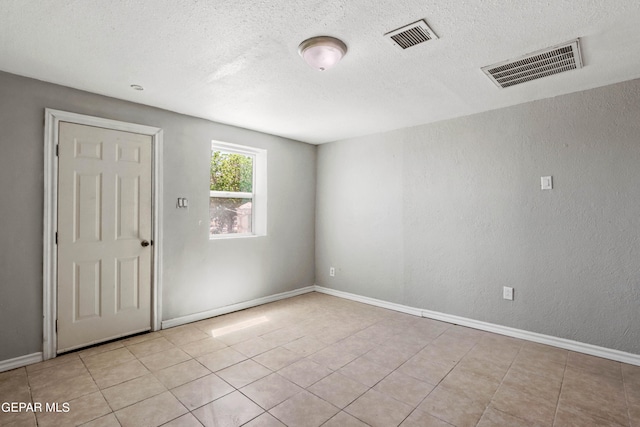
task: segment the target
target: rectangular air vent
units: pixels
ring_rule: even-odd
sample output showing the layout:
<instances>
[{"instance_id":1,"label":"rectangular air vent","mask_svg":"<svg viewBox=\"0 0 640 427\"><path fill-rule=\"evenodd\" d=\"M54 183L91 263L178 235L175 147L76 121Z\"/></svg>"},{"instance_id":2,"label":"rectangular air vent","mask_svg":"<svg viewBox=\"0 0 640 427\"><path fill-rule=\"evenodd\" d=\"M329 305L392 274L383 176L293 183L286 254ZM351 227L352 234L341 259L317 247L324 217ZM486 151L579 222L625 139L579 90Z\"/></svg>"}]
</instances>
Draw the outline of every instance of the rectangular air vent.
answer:
<instances>
[{"instance_id":1,"label":"rectangular air vent","mask_svg":"<svg viewBox=\"0 0 640 427\"><path fill-rule=\"evenodd\" d=\"M438 38L436 34L430 29L424 20L421 20L402 27L385 34L384 36L390 40L395 45L403 50L416 45Z\"/></svg>"},{"instance_id":2,"label":"rectangular air vent","mask_svg":"<svg viewBox=\"0 0 640 427\"><path fill-rule=\"evenodd\" d=\"M484 72L498 87L505 88L570 70L582 68L582 61L580 51L579 38L561 45L528 54L518 59L506 61L481 68Z\"/></svg>"}]
</instances>

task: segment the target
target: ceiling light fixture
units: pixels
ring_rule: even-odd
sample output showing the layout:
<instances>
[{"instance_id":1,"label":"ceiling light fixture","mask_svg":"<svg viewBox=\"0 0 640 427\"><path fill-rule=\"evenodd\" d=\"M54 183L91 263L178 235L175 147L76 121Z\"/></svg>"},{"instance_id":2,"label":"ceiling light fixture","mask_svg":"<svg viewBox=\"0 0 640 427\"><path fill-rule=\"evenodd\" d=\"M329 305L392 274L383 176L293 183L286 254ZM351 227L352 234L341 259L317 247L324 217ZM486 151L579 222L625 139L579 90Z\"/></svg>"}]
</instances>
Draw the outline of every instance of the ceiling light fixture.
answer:
<instances>
[{"instance_id":1,"label":"ceiling light fixture","mask_svg":"<svg viewBox=\"0 0 640 427\"><path fill-rule=\"evenodd\" d=\"M332 67L338 63L347 52L347 46L340 40L336 38L328 36L311 37L301 43L298 50L301 57L313 68L324 71Z\"/></svg>"},{"instance_id":2,"label":"ceiling light fixture","mask_svg":"<svg viewBox=\"0 0 640 427\"><path fill-rule=\"evenodd\" d=\"M144 89L141 85L133 84L129 86L131 87L131 88L138 91L143 91Z\"/></svg>"}]
</instances>

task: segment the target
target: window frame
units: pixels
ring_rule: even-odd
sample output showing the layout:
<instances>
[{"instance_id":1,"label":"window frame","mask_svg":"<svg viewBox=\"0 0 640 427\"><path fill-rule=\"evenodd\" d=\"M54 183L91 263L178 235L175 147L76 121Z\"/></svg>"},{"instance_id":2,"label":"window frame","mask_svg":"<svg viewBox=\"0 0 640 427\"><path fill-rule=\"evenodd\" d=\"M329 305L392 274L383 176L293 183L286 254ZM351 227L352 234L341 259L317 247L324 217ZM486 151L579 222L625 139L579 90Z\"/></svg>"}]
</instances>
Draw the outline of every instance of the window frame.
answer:
<instances>
[{"instance_id":1,"label":"window frame","mask_svg":"<svg viewBox=\"0 0 640 427\"><path fill-rule=\"evenodd\" d=\"M251 233L243 233L211 234L209 226L209 239L212 240L242 238L267 236L267 174L266 170L267 164L267 151L264 149L219 141L212 139L209 160L213 155L213 151L218 151L231 154L237 154L252 157L253 161L252 186L252 192L239 192L217 191L209 190L209 206L213 197L224 198L236 198L251 199L252 203L251 220L252 224L251 229ZM209 212L209 224L211 221L211 215Z\"/></svg>"}]
</instances>

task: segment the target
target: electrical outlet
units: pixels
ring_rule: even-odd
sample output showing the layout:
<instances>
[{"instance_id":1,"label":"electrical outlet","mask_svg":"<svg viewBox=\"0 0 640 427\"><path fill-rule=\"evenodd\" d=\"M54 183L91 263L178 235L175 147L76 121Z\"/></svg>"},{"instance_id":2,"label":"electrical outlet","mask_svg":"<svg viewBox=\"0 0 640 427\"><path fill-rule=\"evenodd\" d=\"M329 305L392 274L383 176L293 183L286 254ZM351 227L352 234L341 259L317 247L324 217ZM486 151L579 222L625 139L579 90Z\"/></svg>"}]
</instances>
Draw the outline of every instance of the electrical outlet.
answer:
<instances>
[{"instance_id":1,"label":"electrical outlet","mask_svg":"<svg viewBox=\"0 0 640 427\"><path fill-rule=\"evenodd\" d=\"M329 271L329 275L332 277L336 276L335 275L335 269L334 267L330 267Z\"/></svg>"},{"instance_id":2,"label":"electrical outlet","mask_svg":"<svg viewBox=\"0 0 640 427\"><path fill-rule=\"evenodd\" d=\"M508 300L513 300L514 298L514 289L511 287L505 287L507 286L503 287L503 299Z\"/></svg>"}]
</instances>

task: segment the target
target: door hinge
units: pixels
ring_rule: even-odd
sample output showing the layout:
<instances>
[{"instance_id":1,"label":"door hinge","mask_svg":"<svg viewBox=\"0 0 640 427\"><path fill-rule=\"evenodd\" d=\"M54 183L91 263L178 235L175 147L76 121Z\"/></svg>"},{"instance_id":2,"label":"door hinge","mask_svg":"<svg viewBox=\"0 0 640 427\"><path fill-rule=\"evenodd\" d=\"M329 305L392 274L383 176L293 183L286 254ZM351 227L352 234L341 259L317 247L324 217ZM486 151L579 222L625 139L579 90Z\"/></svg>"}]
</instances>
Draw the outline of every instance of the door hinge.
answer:
<instances>
[{"instance_id":1,"label":"door hinge","mask_svg":"<svg viewBox=\"0 0 640 427\"><path fill-rule=\"evenodd\" d=\"M56 318L55 325L55 330L57 334L58 331L58 321Z\"/></svg>"},{"instance_id":2,"label":"door hinge","mask_svg":"<svg viewBox=\"0 0 640 427\"><path fill-rule=\"evenodd\" d=\"M55 243L57 246L58 242L58 232L55 232Z\"/></svg>"},{"instance_id":3,"label":"door hinge","mask_svg":"<svg viewBox=\"0 0 640 427\"><path fill-rule=\"evenodd\" d=\"M56 144L56 156L59 156L59 144Z\"/></svg>"}]
</instances>

